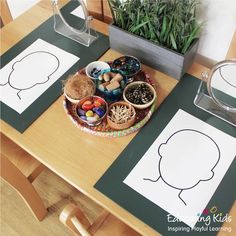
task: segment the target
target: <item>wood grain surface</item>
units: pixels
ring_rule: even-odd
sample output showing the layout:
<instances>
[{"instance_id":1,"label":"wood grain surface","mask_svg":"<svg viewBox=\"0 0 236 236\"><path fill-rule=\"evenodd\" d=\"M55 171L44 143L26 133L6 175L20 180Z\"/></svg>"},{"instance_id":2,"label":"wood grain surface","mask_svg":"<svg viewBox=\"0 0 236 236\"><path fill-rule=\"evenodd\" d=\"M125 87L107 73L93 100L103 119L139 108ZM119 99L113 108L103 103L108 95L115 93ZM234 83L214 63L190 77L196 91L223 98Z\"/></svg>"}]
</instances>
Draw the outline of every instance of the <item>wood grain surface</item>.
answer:
<instances>
[{"instance_id":1,"label":"wood grain surface","mask_svg":"<svg viewBox=\"0 0 236 236\"><path fill-rule=\"evenodd\" d=\"M135 134L120 138L110 139L96 137L83 132L76 128L66 115L62 105L63 97L60 97L22 134L18 132L3 121L1 121L1 132L11 139L21 147L50 169L83 193L143 235L154 236L160 235L156 231L116 204L94 188L93 186L133 138ZM1 54L2 54L49 17L52 13L49 0L43 0L24 14L6 26L1 31L2 38L1 41ZM157 86L158 102L158 107L178 82L174 79L147 66L143 65L142 67L151 77L155 82ZM209 69L197 64L193 64L189 71L194 76L200 77L201 72ZM102 56L100 60L112 60L121 55L117 52L110 50ZM107 24L95 20L95 26L98 31L108 34ZM233 216L233 220L229 225L235 229L235 218L236 212L234 203L234 211L229 212ZM223 232L219 235L225 235Z\"/></svg>"}]
</instances>

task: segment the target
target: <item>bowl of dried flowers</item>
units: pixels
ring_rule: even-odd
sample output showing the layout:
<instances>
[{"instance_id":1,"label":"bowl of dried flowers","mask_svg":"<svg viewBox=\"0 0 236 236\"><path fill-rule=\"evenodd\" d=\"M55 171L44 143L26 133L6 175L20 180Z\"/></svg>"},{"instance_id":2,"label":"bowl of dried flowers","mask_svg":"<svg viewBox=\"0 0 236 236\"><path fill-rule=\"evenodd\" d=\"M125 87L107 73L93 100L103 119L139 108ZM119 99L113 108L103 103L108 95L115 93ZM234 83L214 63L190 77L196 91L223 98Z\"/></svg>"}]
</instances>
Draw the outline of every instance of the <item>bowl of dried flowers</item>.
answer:
<instances>
[{"instance_id":1,"label":"bowl of dried flowers","mask_svg":"<svg viewBox=\"0 0 236 236\"><path fill-rule=\"evenodd\" d=\"M126 129L130 127L134 124L135 120L136 114L134 107L128 103L123 101L119 101L111 104L108 109L107 118L107 124L113 129L117 130L121 130Z\"/></svg>"}]
</instances>

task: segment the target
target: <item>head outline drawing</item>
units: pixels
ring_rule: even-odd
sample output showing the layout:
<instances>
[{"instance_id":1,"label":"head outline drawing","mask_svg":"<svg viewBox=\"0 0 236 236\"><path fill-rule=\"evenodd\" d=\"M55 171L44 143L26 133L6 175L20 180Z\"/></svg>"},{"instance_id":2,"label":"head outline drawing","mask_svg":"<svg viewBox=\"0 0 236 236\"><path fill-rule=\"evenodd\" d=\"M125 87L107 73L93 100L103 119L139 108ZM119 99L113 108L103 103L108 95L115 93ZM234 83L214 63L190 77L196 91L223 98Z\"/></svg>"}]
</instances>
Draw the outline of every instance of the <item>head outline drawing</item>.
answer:
<instances>
[{"instance_id":1,"label":"head outline drawing","mask_svg":"<svg viewBox=\"0 0 236 236\"><path fill-rule=\"evenodd\" d=\"M172 134L167 140L167 141L159 145L158 150L158 154L160 158L158 162L158 166L159 176L158 178L154 180L149 178L143 178L143 180L148 181L154 182L158 182L160 178L166 185L167 185L175 189L180 190L178 197L184 204L186 206L187 204L181 196L182 191L184 190L188 190L193 188L197 185L202 181L208 181L214 177L214 169L217 165L220 160L220 156L221 156L220 150L217 144L211 137L204 133L197 130L191 129L181 129L183 130L179 130ZM217 148L218 156L218 157L215 163L210 170L211 176L207 178L201 179L196 183L190 187L186 188L177 188L177 187L170 184L164 179L161 172L162 172L160 167L161 163L161 161L163 157L161 153L162 152L161 150L163 147L163 145L167 145L169 141L175 135L184 131L188 131L195 132L204 136L211 140L216 147Z\"/></svg>"},{"instance_id":2,"label":"head outline drawing","mask_svg":"<svg viewBox=\"0 0 236 236\"><path fill-rule=\"evenodd\" d=\"M34 51L36 52L32 52L26 55L19 60L14 62L12 66L12 69L9 75L8 76L8 81L4 84L2 86L9 84L13 89L18 90L17 95L20 100L21 98L19 95L19 93L23 90L27 90L33 88L34 86L46 83L49 81L50 77L51 76L57 71L60 65L60 62L58 58L53 54L49 52L45 51ZM18 67L18 64L22 62L24 59L36 54L38 54L38 53L42 54L43 53L49 55L50 55L51 58L55 58L53 59L56 63L55 69L54 67L53 70L49 72L49 74L45 76L45 79L39 82L35 83L32 85L28 86L24 88L20 88L14 85L14 83L12 84L11 80L12 76L16 70L16 67Z\"/></svg>"},{"instance_id":3,"label":"head outline drawing","mask_svg":"<svg viewBox=\"0 0 236 236\"><path fill-rule=\"evenodd\" d=\"M214 168L216 167L220 160L220 156L221 156L220 150L217 144L211 137L204 133L200 131L192 129L183 129L178 131L177 131L170 136L165 142L159 145L158 149L158 153L160 157L160 159L158 163L158 169L160 176L160 177L165 183L171 187L182 191L185 190L191 189L198 185L199 183L203 181L207 181L211 180L214 176ZM218 157L216 157L216 160L214 164L210 169L211 175L210 174L207 178L203 178L201 179L191 186L186 188L180 188L172 185L166 181L162 174L161 165L161 163L164 157L163 157L161 149L166 145L168 145L168 143L175 135L180 133L181 132L190 132L194 132L204 136L205 137L209 139L216 148L218 152Z\"/></svg>"}]
</instances>

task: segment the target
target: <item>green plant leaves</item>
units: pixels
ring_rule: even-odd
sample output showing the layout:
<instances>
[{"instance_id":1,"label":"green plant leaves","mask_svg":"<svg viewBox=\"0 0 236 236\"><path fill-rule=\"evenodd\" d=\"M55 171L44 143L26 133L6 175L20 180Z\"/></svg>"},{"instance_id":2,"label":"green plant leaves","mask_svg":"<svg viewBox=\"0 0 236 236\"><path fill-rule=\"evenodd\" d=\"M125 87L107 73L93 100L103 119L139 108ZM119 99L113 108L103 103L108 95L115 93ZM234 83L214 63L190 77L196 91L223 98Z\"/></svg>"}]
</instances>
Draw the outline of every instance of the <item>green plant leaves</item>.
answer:
<instances>
[{"instance_id":1,"label":"green plant leaves","mask_svg":"<svg viewBox=\"0 0 236 236\"><path fill-rule=\"evenodd\" d=\"M172 47L176 50L177 50L177 45L174 37L172 33L170 35L170 39Z\"/></svg>"},{"instance_id":2,"label":"green plant leaves","mask_svg":"<svg viewBox=\"0 0 236 236\"><path fill-rule=\"evenodd\" d=\"M196 40L199 30L200 32L201 27L200 25L196 25L195 27L187 39L186 42L183 47L181 51L182 55L183 54L187 51L191 44L194 40L195 38Z\"/></svg>"},{"instance_id":3,"label":"green plant leaves","mask_svg":"<svg viewBox=\"0 0 236 236\"><path fill-rule=\"evenodd\" d=\"M134 33L146 24L149 22L147 21L145 22L143 22L138 25L134 25L134 26L130 28L130 32Z\"/></svg>"},{"instance_id":4,"label":"green plant leaves","mask_svg":"<svg viewBox=\"0 0 236 236\"><path fill-rule=\"evenodd\" d=\"M161 30L160 37L162 39L163 39L166 32L167 24L167 16L164 16Z\"/></svg>"},{"instance_id":5,"label":"green plant leaves","mask_svg":"<svg viewBox=\"0 0 236 236\"><path fill-rule=\"evenodd\" d=\"M183 54L188 50L194 40L198 37L202 27L202 24L197 23L195 15L197 6L200 2L197 0L125 0L127 1L119 0L107 0L111 9L112 14L115 25L129 32L140 36L144 38Z\"/></svg>"}]
</instances>

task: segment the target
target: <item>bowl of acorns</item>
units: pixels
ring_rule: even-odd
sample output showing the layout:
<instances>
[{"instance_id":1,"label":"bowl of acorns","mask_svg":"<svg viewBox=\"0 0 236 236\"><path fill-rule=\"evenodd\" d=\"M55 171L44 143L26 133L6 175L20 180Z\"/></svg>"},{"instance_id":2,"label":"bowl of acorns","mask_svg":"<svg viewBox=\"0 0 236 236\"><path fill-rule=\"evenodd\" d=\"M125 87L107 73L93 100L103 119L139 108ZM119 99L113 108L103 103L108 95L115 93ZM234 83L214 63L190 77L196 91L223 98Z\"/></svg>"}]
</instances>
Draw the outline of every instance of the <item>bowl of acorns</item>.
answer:
<instances>
[{"instance_id":1,"label":"bowl of acorns","mask_svg":"<svg viewBox=\"0 0 236 236\"><path fill-rule=\"evenodd\" d=\"M153 86L146 82L140 81L136 81L127 85L124 90L123 95L124 100L129 103L133 106L138 109L143 109L147 108L153 104L156 99L156 92Z\"/></svg>"}]
</instances>

